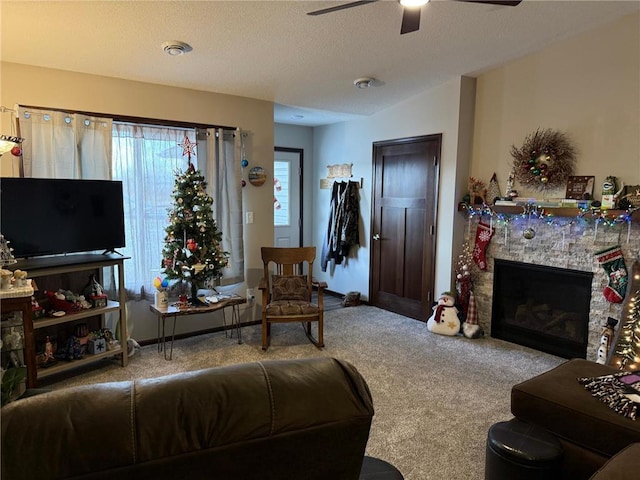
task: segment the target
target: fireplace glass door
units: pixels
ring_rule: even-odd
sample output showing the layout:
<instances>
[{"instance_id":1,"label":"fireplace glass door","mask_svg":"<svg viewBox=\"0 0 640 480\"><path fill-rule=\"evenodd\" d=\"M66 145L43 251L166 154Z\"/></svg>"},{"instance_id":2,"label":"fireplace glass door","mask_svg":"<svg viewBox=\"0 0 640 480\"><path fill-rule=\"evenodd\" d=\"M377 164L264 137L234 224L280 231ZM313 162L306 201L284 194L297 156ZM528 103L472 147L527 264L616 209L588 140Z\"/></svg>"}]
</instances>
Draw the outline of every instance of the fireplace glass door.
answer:
<instances>
[{"instance_id":1,"label":"fireplace glass door","mask_svg":"<svg viewBox=\"0 0 640 480\"><path fill-rule=\"evenodd\" d=\"M496 259L494 265L494 273L491 336L566 358L586 358L588 335L588 325L593 273Z\"/></svg>"}]
</instances>

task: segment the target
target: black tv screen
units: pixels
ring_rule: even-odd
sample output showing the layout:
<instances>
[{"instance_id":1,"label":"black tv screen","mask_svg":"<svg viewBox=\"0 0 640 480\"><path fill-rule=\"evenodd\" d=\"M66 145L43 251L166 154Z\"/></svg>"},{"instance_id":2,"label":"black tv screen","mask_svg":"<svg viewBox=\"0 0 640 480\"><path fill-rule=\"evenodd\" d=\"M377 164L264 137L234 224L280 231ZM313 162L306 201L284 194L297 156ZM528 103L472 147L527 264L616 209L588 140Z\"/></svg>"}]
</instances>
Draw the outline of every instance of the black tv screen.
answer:
<instances>
[{"instance_id":1,"label":"black tv screen","mask_svg":"<svg viewBox=\"0 0 640 480\"><path fill-rule=\"evenodd\" d=\"M0 231L10 243L15 258L22 258L78 252L89 252L97 250L114 250L125 245L122 181L25 178L15 178L3 177L0 181Z\"/></svg>"}]
</instances>

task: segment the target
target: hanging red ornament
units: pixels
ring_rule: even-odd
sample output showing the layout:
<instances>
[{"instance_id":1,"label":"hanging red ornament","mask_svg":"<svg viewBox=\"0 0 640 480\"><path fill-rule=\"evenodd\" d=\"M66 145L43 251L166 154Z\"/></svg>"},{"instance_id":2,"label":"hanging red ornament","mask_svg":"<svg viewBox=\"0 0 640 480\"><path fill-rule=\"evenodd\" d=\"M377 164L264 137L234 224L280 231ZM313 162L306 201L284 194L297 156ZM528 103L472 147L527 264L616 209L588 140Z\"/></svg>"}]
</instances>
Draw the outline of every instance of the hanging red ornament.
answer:
<instances>
[{"instance_id":1,"label":"hanging red ornament","mask_svg":"<svg viewBox=\"0 0 640 480\"><path fill-rule=\"evenodd\" d=\"M243 178L241 182L242 187L245 187L246 186L246 182Z\"/></svg>"},{"instance_id":2,"label":"hanging red ornament","mask_svg":"<svg viewBox=\"0 0 640 480\"><path fill-rule=\"evenodd\" d=\"M20 146L14 146L11 150L11 154L17 157L22 155L22 151Z\"/></svg>"},{"instance_id":3,"label":"hanging red ornament","mask_svg":"<svg viewBox=\"0 0 640 480\"><path fill-rule=\"evenodd\" d=\"M197 244L194 239L189 239L187 242L187 249L192 252L196 251L198 247Z\"/></svg>"}]
</instances>

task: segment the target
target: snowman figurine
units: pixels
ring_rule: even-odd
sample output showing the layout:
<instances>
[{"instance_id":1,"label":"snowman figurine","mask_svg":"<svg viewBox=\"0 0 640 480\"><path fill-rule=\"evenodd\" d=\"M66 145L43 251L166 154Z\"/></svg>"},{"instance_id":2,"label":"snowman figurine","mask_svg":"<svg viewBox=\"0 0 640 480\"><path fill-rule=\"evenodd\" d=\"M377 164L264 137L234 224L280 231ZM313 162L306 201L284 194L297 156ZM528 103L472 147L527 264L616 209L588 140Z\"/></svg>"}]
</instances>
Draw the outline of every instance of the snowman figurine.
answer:
<instances>
[{"instance_id":1,"label":"snowman figurine","mask_svg":"<svg viewBox=\"0 0 640 480\"><path fill-rule=\"evenodd\" d=\"M445 292L440 295L437 305L433 306L433 312L427 323L427 329L431 332L443 335L453 336L459 333L461 324L458 315L458 310L455 306L455 297L449 292Z\"/></svg>"}]
</instances>

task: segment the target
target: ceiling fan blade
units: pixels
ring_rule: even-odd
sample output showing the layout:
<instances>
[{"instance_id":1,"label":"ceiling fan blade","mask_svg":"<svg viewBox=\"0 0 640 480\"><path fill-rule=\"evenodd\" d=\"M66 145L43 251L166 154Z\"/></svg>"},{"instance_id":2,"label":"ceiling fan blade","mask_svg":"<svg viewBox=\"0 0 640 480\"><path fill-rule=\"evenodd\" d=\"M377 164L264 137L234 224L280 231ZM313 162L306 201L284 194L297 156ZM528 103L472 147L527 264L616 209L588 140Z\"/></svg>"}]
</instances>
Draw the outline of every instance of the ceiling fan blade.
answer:
<instances>
[{"instance_id":1,"label":"ceiling fan blade","mask_svg":"<svg viewBox=\"0 0 640 480\"><path fill-rule=\"evenodd\" d=\"M403 12L402 24L400 33L403 34L410 33L419 30L420 26L421 7L404 7Z\"/></svg>"},{"instance_id":2,"label":"ceiling fan blade","mask_svg":"<svg viewBox=\"0 0 640 480\"><path fill-rule=\"evenodd\" d=\"M513 1L505 0L456 0L471 3L489 4L494 5L511 6L515 6L519 5L522 1L523 0L511 0Z\"/></svg>"},{"instance_id":3,"label":"ceiling fan blade","mask_svg":"<svg viewBox=\"0 0 640 480\"><path fill-rule=\"evenodd\" d=\"M315 16L329 13L359 6L364 5L378 1L379 0L361 0L323 9L310 12L306 13L309 15Z\"/></svg>"}]
</instances>

